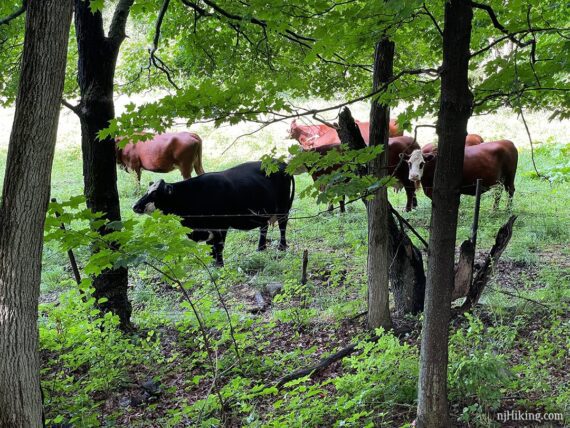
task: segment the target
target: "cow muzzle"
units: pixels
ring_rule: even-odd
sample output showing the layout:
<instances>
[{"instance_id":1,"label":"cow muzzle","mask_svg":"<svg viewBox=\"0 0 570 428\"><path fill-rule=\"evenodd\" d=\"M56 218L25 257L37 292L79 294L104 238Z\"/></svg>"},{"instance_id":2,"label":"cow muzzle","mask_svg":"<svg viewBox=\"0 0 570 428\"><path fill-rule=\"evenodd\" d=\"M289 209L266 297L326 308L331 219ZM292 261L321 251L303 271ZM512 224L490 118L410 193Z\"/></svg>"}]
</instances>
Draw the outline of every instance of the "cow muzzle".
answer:
<instances>
[{"instance_id":1,"label":"cow muzzle","mask_svg":"<svg viewBox=\"0 0 570 428\"><path fill-rule=\"evenodd\" d=\"M133 211L138 214L150 214L156 210L156 207L154 202L149 202L145 204L135 204L133 207Z\"/></svg>"}]
</instances>

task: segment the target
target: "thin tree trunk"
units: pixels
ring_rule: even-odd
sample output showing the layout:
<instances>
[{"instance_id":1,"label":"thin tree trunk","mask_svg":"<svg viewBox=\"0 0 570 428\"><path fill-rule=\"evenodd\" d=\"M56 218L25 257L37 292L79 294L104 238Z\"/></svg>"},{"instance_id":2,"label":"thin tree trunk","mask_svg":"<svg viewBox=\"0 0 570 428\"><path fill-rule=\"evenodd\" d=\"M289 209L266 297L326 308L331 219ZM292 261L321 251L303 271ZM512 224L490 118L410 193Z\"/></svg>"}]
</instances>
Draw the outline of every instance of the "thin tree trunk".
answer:
<instances>
[{"instance_id":1,"label":"thin tree trunk","mask_svg":"<svg viewBox=\"0 0 570 428\"><path fill-rule=\"evenodd\" d=\"M468 86L468 67L471 30L472 10L469 0L451 0L445 3L445 26L443 34L443 62L440 107L437 130L439 138L439 153L435 172L432 205L431 230L428 255L428 271L421 348L417 427L449 427L447 391L448 338L451 298L451 293L454 282L454 258L457 222L464 153L464 145L468 120L471 114L473 97Z\"/></svg>"},{"instance_id":2,"label":"thin tree trunk","mask_svg":"<svg viewBox=\"0 0 570 428\"><path fill-rule=\"evenodd\" d=\"M373 200L369 201L367 205L368 219L368 262L367 266L368 278L368 327L372 329L380 327L387 329L392 328L392 323L389 306L389 254L390 250L388 228L388 203L386 186L381 186L375 193ZM369 172L379 180L386 176L387 166L390 108L386 105L380 104L377 100L373 100L371 108L370 117L370 146L384 145L384 151L369 163ZM394 51L394 43L384 38L376 44L373 83L373 91L378 88L392 76Z\"/></svg>"},{"instance_id":3,"label":"thin tree trunk","mask_svg":"<svg viewBox=\"0 0 570 428\"><path fill-rule=\"evenodd\" d=\"M125 37L124 28L133 0L121 1L117 4L109 35L105 37L101 12L92 13L88 2L81 0L75 0L75 24L78 49L78 80L81 96L80 104L77 110L81 123L84 187L87 205L92 211L105 213L105 218L110 221L117 221L121 220L117 181L115 143L111 137L101 141L97 137L98 132L108 126L110 121L115 117L113 94L113 83L117 58L120 46ZM129 328L132 309L127 295L128 277L127 268L110 269L95 277L93 283L96 298L106 297L107 302L101 305L101 309L111 311L119 316L123 328ZM108 232L104 227L100 232L104 234Z\"/></svg>"},{"instance_id":4,"label":"thin tree trunk","mask_svg":"<svg viewBox=\"0 0 570 428\"><path fill-rule=\"evenodd\" d=\"M24 47L14 121L9 146L0 214L0 427L42 427L42 402L40 390L38 338L37 323L44 221L50 193L50 179L65 72L67 45L73 4L73 0L28 0Z\"/></svg>"}]
</instances>

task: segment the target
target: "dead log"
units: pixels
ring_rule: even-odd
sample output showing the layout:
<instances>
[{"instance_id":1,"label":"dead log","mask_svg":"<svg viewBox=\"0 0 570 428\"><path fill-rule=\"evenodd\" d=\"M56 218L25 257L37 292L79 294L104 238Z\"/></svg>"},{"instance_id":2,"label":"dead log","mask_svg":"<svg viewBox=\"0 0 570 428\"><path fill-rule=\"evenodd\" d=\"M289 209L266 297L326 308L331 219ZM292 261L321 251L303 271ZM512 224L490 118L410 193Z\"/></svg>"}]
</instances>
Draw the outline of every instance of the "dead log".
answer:
<instances>
[{"instance_id":1,"label":"dead log","mask_svg":"<svg viewBox=\"0 0 570 428\"><path fill-rule=\"evenodd\" d=\"M474 263L477 237L482 187L482 180L477 178L476 187L475 204L473 221L471 235L470 239L463 242L460 247L460 254L458 263L455 270L454 288L452 292L451 302L467 295L472 284Z\"/></svg>"},{"instance_id":2,"label":"dead log","mask_svg":"<svg viewBox=\"0 0 570 428\"><path fill-rule=\"evenodd\" d=\"M395 310L396 314L416 314L423 311L426 280L421 252L412 242L405 232L402 223L396 223L393 214L393 209L390 205L389 226L391 257L392 261L390 267L389 274L390 282L394 298Z\"/></svg>"},{"instance_id":3,"label":"dead log","mask_svg":"<svg viewBox=\"0 0 570 428\"><path fill-rule=\"evenodd\" d=\"M467 296L472 283L473 273L473 262L475 255L475 248L471 240L467 239L461 244L458 265L457 263L455 274L454 287L451 301Z\"/></svg>"},{"instance_id":4,"label":"dead log","mask_svg":"<svg viewBox=\"0 0 570 428\"><path fill-rule=\"evenodd\" d=\"M352 150L362 149L367 147L365 143L359 128L354 120L348 107L344 107L339 115L339 126L337 131L341 144L345 144Z\"/></svg>"},{"instance_id":5,"label":"dead log","mask_svg":"<svg viewBox=\"0 0 570 428\"><path fill-rule=\"evenodd\" d=\"M495 243L491 249L480 269L476 272L465 301L462 306L454 310L453 316L458 316L468 311L476 305L493 272L494 267L498 262L501 256L508 244L512 236L513 226L517 216L512 215L509 219L499 230L497 234Z\"/></svg>"}]
</instances>

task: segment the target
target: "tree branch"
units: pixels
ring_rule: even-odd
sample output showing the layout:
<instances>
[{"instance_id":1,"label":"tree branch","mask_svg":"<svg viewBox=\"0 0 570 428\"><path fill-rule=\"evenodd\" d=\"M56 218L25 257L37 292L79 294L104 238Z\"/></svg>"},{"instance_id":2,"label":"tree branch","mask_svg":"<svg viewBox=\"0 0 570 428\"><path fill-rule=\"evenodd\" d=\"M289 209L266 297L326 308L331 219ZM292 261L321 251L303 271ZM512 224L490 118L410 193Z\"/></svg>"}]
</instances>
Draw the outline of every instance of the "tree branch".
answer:
<instances>
[{"instance_id":1,"label":"tree branch","mask_svg":"<svg viewBox=\"0 0 570 428\"><path fill-rule=\"evenodd\" d=\"M171 75L170 70L164 62L159 58L155 54L158 48L161 32L161 27L165 16L169 6L170 0L164 0L158 15L157 20L155 26L155 32L153 40L153 45L149 52L149 61L148 70L153 65L159 70L163 72L166 76L168 81L174 88L178 90L180 89L173 80Z\"/></svg>"},{"instance_id":2,"label":"tree branch","mask_svg":"<svg viewBox=\"0 0 570 428\"><path fill-rule=\"evenodd\" d=\"M214 16L214 15L206 11L206 10L195 3L188 0L181 0L182 3L186 6L191 8L200 16L205 17Z\"/></svg>"},{"instance_id":3,"label":"tree branch","mask_svg":"<svg viewBox=\"0 0 570 428\"><path fill-rule=\"evenodd\" d=\"M273 123L285 120L296 118L303 116L313 116L320 113L336 110L341 108L370 98L383 92L385 92L390 85L401 78L406 75L413 75L426 74L439 77L441 73L440 69L429 68L427 69L419 69L403 70L395 75L383 85L376 90L364 95L352 99L342 103L320 109L308 109L301 113L297 112L292 114L279 114L280 118L266 122L259 122L262 123ZM245 111L243 112L236 112L232 114L235 116L241 116L249 114L276 114L275 112L269 111ZM223 119L223 116L213 119L217 121L218 120ZM229 113L226 117L231 115Z\"/></svg>"},{"instance_id":4,"label":"tree branch","mask_svg":"<svg viewBox=\"0 0 570 428\"><path fill-rule=\"evenodd\" d=\"M437 21L433 15L429 10L424 1L423 7L422 7L425 11L425 13L432 21L434 25L442 38L443 36L443 32Z\"/></svg>"},{"instance_id":5,"label":"tree branch","mask_svg":"<svg viewBox=\"0 0 570 428\"><path fill-rule=\"evenodd\" d=\"M27 0L23 0L20 8L5 18L0 19L0 25L6 25L11 21L23 14L26 11L27 7Z\"/></svg>"},{"instance_id":6,"label":"tree branch","mask_svg":"<svg viewBox=\"0 0 570 428\"><path fill-rule=\"evenodd\" d=\"M77 115L80 116L80 106L79 104L75 106L70 103L64 99L62 99L60 103L69 109Z\"/></svg>"},{"instance_id":7,"label":"tree branch","mask_svg":"<svg viewBox=\"0 0 570 428\"><path fill-rule=\"evenodd\" d=\"M495 28L496 28L504 34L515 44L520 47L525 47L533 43L533 41L526 42L522 42L515 37L513 33L510 32L499 22L495 13L491 6L471 1L470 3L472 7L480 9L486 11L490 18Z\"/></svg>"},{"instance_id":8,"label":"tree branch","mask_svg":"<svg viewBox=\"0 0 570 428\"><path fill-rule=\"evenodd\" d=\"M117 43L122 42L126 36L125 29L131 7L135 0L119 0L114 12L109 31L108 38L112 40Z\"/></svg>"}]
</instances>

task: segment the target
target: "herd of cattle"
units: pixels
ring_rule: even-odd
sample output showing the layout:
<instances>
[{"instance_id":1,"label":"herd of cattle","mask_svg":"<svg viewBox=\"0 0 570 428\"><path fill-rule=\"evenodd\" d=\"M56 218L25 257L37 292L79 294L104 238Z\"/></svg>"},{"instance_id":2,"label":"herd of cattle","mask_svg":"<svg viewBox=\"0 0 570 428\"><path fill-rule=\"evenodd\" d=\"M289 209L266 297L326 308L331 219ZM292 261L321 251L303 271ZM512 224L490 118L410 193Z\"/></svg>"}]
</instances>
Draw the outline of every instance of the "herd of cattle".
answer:
<instances>
[{"instance_id":1,"label":"herd of cattle","mask_svg":"<svg viewBox=\"0 0 570 428\"><path fill-rule=\"evenodd\" d=\"M145 195L137 201L133 208L136 213L150 213L157 209L166 214L174 214L181 217L183 225L193 230L189 238L196 241L205 241L212 246L212 254L217 265L223 265L223 248L228 229L250 230L260 228L258 250L265 250L268 225L278 222L280 232L279 249L283 250L287 247L286 238L286 227L295 192L295 182L292 176L285 172L286 164L280 164L277 172L268 175L261 169L261 162L248 162L220 172L204 173L202 166L202 140L197 134L186 132L158 134L149 140L128 144L122 148L117 147L117 163L127 170L135 171L140 184L141 169L156 172L169 172L178 167L185 181L169 184L161 180L151 185ZM497 184L503 185L508 193L510 205L515 189L514 184L518 158L517 149L510 140L486 142L477 134L468 134L465 141L464 163L461 193L474 196L476 179L481 179L484 191ZM431 144L421 147L414 138L403 135L395 121L391 120L388 156L388 173L396 178L405 191L407 198L405 210L409 211L417 206L416 189L421 185L426 196L432 198L434 174L438 156L437 147ZM300 125L294 120L289 129L290 138L296 139L305 151L313 151L323 155L332 150L337 150L342 146L336 129L323 125ZM369 123L356 121L366 145L369 139ZM330 172L330 169L313 172L313 179ZM190 178L193 169L198 177ZM341 212L345 206L341 202Z\"/></svg>"}]
</instances>

